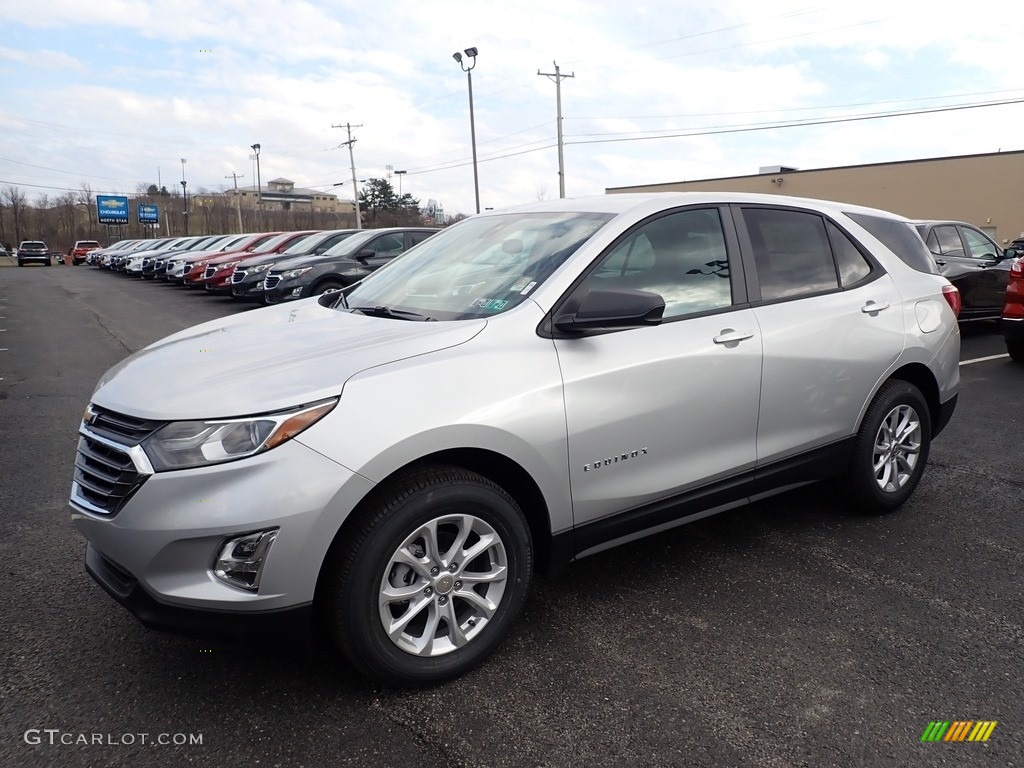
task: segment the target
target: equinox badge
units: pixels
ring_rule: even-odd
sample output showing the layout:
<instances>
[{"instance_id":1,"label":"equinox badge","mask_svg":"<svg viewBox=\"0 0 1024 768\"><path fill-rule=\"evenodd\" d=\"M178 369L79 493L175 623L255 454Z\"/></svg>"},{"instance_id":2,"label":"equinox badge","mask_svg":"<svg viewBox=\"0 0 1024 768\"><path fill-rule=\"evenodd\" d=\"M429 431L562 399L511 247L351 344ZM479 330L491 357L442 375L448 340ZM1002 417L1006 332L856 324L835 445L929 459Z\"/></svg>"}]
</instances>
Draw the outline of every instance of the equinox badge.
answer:
<instances>
[{"instance_id":1,"label":"equinox badge","mask_svg":"<svg viewBox=\"0 0 1024 768\"><path fill-rule=\"evenodd\" d=\"M640 449L624 452L618 455L595 461L584 465L583 472L595 471L603 467L608 467L615 464L640 457L648 454L648 448L646 447Z\"/></svg>"}]
</instances>

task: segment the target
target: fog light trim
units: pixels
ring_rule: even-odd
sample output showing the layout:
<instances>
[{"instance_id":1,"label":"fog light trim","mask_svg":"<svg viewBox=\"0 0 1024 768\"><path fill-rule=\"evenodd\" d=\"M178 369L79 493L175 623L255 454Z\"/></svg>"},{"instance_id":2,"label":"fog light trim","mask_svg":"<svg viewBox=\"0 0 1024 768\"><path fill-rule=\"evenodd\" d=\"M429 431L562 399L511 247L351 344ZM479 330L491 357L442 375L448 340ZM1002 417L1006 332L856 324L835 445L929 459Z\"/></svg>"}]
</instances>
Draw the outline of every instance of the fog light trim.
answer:
<instances>
[{"instance_id":1,"label":"fog light trim","mask_svg":"<svg viewBox=\"0 0 1024 768\"><path fill-rule=\"evenodd\" d=\"M264 565L271 547L279 531L278 527L230 538L223 543L215 560L212 572L217 579L233 587L250 592L258 591Z\"/></svg>"}]
</instances>

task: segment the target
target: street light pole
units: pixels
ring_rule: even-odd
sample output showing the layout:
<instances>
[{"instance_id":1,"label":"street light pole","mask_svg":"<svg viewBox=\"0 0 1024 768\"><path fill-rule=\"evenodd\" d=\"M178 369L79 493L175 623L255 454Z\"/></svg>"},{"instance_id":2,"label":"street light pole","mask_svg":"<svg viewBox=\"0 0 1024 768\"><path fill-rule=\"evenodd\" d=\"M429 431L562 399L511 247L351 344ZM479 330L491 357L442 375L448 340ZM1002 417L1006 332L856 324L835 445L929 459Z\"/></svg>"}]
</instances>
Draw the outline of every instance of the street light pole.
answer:
<instances>
[{"instance_id":1,"label":"street light pole","mask_svg":"<svg viewBox=\"0 0 1024 768\"><path fill-rule=\"evenodd\" d=\"M184 230L184 235L188 237L188 219L189 213L188 208L187 185L185 177L185 165L187 162L186 158L181 158L182 170L182 179L181 184L183 188L183 208Z\"/></svg>"},{"instance_id":2,"label":"street light pole","mask_svg":"<svg viewBox=\"0 0 1024 768\"><path fill-rule=\"evenodd\" d=\"M262 193L260 173L260 155L261 145L258 143L250 145L255 154L257 177L257 198L256 202L257 212L257 228L262 230Z\"/></svg>"},{"instance_id":3,"label":"street light pole","mask_svg":"<svg viewBox=\"0 0 1024 768\"><path fill-rule=\"evenodd\" d=\"M395 170L394 173L398 177L399 181L399 197L401 200L402 194L402 177L408 172L405 170Z\"/></svg>"},{"instance_id":4,"label":"street light pole","mask_svg":"<svg viewBox=\"0 0 1024 768\"><path fill-rule=\"evenodd\" d=\"M453 58L459 63L461 68L467 73L470 118L475 199L476 213L480 213L480 203L477 154L475 131L475 123L471 71L475 67L478 50L475 46L465 49L462 53L458 52L453 54ZM463 52L470 61L468 68L463 58Z\"/></svg>"}]
</instances>

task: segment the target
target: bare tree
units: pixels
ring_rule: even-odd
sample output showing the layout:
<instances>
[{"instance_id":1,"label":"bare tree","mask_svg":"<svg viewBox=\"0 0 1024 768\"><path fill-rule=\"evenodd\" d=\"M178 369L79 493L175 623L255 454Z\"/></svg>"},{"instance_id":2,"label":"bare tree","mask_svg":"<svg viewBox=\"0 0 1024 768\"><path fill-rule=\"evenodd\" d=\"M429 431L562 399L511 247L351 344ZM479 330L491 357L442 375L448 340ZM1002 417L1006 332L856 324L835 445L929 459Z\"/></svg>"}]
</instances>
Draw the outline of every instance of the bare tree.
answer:
<instances>
[{"instance_id":1,"label":"bare tree","mask_svg":"<svg viewBox=\"0 0 1024 768\"><path fill-rule=\"evenodd\" d=\"M88 216L86 225L87 229L88 237L93 237L96 223L93 207L95 199L91 186L88 182L83 181L80 185L80 189L75 194L77 204L85 204Z\"/></svg>"},{"instance_id":2,"label":"bare tree","mask_svg":"<svg viewBox=\"0 0 1024 768\"><path fill-rule=\"evenodd\" d=\"M64 231L68 240L72 242L75 240L75 193L68 191L60 194L55 200L57 211L58 224Z\"/></svg>"},{"instance_id":3,"label":"bare tree","mask_svg":"<svg viewBox=\"0 0 1024 768\"><path fill-rule=\"evenodd\" d=\"M17 187L9 184L2 192L2 197L6 200L13 215L13 220L15 232L15 241L20 242L22 239L22 232L27 204L26 199L26 194Z\"/></svg>"}]
</instances>

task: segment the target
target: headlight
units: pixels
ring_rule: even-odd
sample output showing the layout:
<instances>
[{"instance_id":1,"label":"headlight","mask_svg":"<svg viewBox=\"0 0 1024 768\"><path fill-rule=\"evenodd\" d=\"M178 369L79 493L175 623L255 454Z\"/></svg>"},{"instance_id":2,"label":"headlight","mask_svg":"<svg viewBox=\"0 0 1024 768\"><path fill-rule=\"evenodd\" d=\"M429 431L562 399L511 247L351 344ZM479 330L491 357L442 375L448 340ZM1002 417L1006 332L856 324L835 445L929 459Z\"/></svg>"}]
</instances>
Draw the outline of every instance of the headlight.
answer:
<instances>
[{"instance_id":1,"label":"headlight","mask_svg":"<svg viewBox=\"0 0 1024 768\"><path fill-rule=\"evenodd\" d=\"M287 271L282 274L283 279L290 279L295 278L309 271L313 267L304 267Z\"/></svg>"},{"instance_id":2,"label":"headlight","mask_svg":"<svg viewBox=\"0 0 1024 768\"><path fill-rule=\"evenodd\" d=\"M259 265L252 268L249 274L259 274L269 269L274 265L271 264L262 264L264 265Z\"/></svg>"},{"instance_id":3,"label":"headlight","mask_svg":"<svg viewBox=\"0 0 1024 768\"><path fill-rule=\"evenodd\" d=\"M236 261L234 262L230 262L219 265L218 269L232 269L240 262Z\"/></svg>"},{"instance_id":4,"label":"headlight","mask_svg":"<svg viewBox=\"0 0 1024 768\"><path fill-rule=\"evenodd\" d=\"M268 450L294 437L329 413L338 401L338 397L314 404L271 414L235 419L173 422L161 428L144 442L142 446L156 471L175 470L219 463L243 458Z\"/></svg>"}]
</instances>

